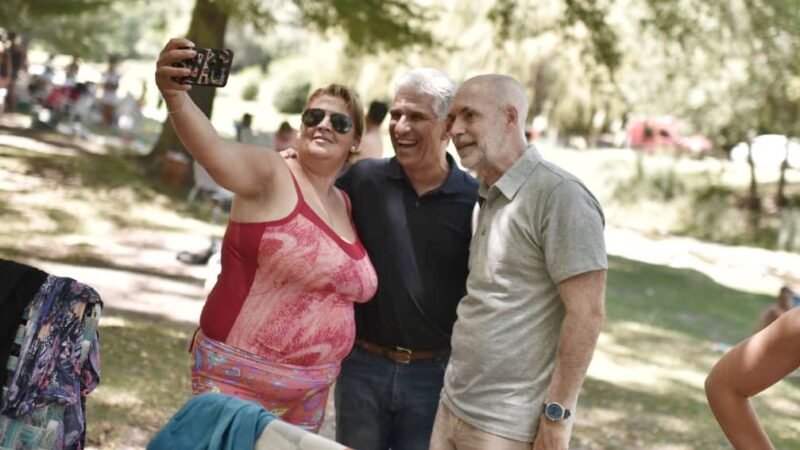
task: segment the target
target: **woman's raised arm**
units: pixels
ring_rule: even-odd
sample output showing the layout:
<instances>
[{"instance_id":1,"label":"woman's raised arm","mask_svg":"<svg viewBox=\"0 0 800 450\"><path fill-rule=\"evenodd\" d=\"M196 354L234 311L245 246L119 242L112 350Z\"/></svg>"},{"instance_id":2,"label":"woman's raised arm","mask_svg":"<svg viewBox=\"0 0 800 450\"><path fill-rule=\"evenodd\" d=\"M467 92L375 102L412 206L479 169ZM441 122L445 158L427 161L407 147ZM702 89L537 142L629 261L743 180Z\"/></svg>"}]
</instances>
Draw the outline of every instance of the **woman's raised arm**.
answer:
<instances>
[{"instance_id":1,"label":"woman's raised arm","mask_svg":"<svg viewBox=\"0 0 800 450\"><path fill-rule=\"evenodd\" d=\"M278 153L254 146L221 139L209 120L188 95L191 86L179 83L176 78L190 75L190 69L172 66L176 62L195 57L194 44L185 38L173 38L166 45L160 55L156 65L156 82L166 104L173 127L184 146L209 173L212 178L221 186L237 194L244 196L258 195L274 180L276 168L286 166Z\"/></svg>"}]
</instances>

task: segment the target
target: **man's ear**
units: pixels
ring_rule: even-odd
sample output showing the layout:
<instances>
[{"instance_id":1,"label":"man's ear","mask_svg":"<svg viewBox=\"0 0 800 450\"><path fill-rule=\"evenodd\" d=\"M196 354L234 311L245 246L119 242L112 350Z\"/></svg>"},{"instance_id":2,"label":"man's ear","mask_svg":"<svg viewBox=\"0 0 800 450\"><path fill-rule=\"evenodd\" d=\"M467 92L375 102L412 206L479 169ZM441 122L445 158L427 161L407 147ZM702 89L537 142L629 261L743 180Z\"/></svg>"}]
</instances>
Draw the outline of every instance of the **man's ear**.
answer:
<instances>
[{"instance_id":1,"label":"man's ear","mask_svg":"<svg viewBox=\"0 0 800 450\"><path fill-rule=\"evenodd\" d=\"M450 138L450 130L449 121L444 123L446 124L442 127L440 138L440 140L445 142L449 140Z\"/></svg>"},{"instance_id":2,"label":"man's ear","mask_svg":"<svg viewBox=\"0 0 800 450\"><path fill-rule=\"evenodd\" d=\"M508 105L505 109L505 114L507 125L517 127L519 120L519 114L516 108L512 105Z\"/></svg>"}]
</instances>

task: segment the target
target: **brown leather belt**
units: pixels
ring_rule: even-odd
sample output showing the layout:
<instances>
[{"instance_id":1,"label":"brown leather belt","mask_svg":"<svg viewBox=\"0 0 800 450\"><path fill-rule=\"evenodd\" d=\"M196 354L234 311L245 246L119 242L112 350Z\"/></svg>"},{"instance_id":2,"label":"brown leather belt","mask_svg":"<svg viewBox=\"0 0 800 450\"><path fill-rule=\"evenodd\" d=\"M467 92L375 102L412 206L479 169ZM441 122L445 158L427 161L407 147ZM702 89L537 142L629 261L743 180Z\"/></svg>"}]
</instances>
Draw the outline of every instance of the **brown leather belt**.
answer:
<instances>
[{"instance_id":1,"label":"brown leather belt","mask_svg":"<svg viewBox=\"0 0 800 450\"><path fill-rule=\"evenodd\" d=\"M448 356L451 350L421 351L413 351L399 346L392 348L382 346L365 341L361 339L357 339L355 344L367 351L378 355L395 362L407 364L412 361L429 359L441 356Z\"/></svg>"}]
</instances>

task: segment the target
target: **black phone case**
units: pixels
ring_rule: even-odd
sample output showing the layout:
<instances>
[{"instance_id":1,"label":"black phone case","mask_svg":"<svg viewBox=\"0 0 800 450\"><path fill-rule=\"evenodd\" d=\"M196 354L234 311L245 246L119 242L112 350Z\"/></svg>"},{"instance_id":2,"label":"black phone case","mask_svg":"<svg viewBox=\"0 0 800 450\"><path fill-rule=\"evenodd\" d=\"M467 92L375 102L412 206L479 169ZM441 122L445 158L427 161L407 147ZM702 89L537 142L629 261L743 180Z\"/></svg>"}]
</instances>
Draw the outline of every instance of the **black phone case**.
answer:
<instances>
[{"instance_id":1,"label":"black phone case","mask_svg":"<svg viewBox=\"0 0 800 450\"><path fill-rule=\"evenodd\" d=\"M233 57L233 51L228 49L204 48L196 47L194 49L197 53L195 58L173 64L177 67L187 67L193 69L190 76L178 78L178 83L194 85L217 87L223 87L226 85L231 69Z\"/></svg>"}]
</instances>

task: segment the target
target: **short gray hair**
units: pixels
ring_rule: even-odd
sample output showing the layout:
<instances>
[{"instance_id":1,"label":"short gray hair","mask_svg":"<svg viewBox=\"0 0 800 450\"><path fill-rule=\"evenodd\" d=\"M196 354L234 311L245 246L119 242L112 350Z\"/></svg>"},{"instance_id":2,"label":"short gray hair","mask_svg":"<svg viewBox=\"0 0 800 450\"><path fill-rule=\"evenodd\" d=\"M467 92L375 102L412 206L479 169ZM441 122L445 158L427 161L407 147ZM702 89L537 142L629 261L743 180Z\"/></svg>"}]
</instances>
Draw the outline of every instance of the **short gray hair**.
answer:
<instances>
[{"instance_id":1,"label":"short gray hair","mask_svg":"<svg viewBox=\"0 0 800 450\"><path fill-rule=\"evenodd\" d=\"M396 84L396 92L404 88L413 90L428 95L434 98L434 103L433 108L439 120L446 119L457 89L457 83L440 70L429 68L416 68L404 73Z\"/></svg>"}]
</instances>

